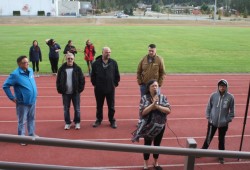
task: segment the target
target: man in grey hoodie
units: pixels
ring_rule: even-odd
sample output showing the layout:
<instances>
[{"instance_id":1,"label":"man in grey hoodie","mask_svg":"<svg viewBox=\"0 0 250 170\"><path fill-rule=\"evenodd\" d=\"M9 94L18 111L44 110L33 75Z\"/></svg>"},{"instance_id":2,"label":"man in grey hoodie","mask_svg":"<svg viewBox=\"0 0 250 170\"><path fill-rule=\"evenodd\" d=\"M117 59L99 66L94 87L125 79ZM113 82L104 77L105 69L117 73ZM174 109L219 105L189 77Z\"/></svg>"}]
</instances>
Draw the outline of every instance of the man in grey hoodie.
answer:
<instances>
[{"instance_id":1,"label":"man in grey hoodie","mask_svg":"<svg viewBox=\"0 0 250 170\"><path fill-rule=\"evenodd\" d=\"M206 110L206 117L208 121L208 125L206 138L202 147L202 149L207 149L209 146L217 129L218 129L219 141L219 142L218 146L219 150L225 150L225 136L228 129L228 125L230 121L231 122L234 117L235 111L234 96L228 92L228 83L225 79L221 79L218 83L218 89L216 92L212 93L208 102ZM223 164L224 163L224 159L223 158L219 158L219 162Z\"/></svg>"}]
</instances>

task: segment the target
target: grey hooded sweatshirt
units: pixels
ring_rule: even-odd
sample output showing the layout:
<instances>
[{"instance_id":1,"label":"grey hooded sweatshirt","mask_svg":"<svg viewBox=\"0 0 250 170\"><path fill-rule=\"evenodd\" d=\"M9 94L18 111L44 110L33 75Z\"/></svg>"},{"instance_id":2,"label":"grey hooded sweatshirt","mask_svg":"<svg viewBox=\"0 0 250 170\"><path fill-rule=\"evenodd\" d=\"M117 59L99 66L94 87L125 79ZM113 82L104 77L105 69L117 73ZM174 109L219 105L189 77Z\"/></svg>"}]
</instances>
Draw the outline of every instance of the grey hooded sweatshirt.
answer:
<instances>
[{"instance_id":1,"label":"grey hooded sweatshirt","mask_svg":"<svg viewBox=\"0 0 250 170\"><path fill-rule=\"evenodd\" d=\"M218 82L217 91L211 94L206 110L206 117L210 123L211 123L216 127L222 127L227 126L229 122L231 122L234 117L235 113L235 107L234 100L234 96L228 92L228 83L226 80L222 79ZM219 89L219 84L221 83L225 84L227 88L226 89L225 93L222 95L220 94Z\"/></svg>"}]
</instances>

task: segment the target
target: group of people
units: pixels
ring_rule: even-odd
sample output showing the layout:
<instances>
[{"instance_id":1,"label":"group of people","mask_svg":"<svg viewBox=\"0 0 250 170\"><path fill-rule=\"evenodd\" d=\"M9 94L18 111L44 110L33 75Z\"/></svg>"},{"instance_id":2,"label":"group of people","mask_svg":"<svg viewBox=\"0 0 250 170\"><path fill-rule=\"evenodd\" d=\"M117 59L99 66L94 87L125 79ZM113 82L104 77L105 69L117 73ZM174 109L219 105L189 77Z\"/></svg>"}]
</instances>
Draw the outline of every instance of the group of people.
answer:
<instances>
[{"instance_id":1,"label":"group of people","mask_svg":"<svg viewBox=\"0 0 250 170\"><path fill-rule=\"evenodd\" d=\"M165 68L163 58L156 54L156 44L150 44L148 47L148 54L143 57L138 65L137 72L137 81L140 88L141 99L139 106L139 116L138 127L134 135L134 139L144 138L144 145L149 145L160 146L164 134L167 115L171 113L171 107L166 96L162 95L159 88L162 86L165 74ZM16 104L16 109L18 121L18 135L25 135L25 125L27 124L28 136L35 136L35 118L37 91L36 83L34 77L34 64L32 70L28 64L29 62L27 56L21 56L17 58L18 68L12 72L3 84L3 88L8 98ZM117 125L115 117L115 90L120 81L120 75L117 62L111 56L111 49L108 47L103 47L101 55L97 57L95 61L89 63L91 66L91 82L94 87L94 91L96 102L96 119L92 126L95 128L101 125L103 118L103 110L104 100L106 99L108 107L108 117L111 128L117 129ZM71 100L74 107L74 117L73 121L75 125L75 129L80 129L80 95L85 86L85 77L80 67L74 62L76 50L72 45L72 41L70 41L65 52L66 62L58 69L54 64L52 70L57 74L56 85L58 93L62 95L64 110L65 130L70 130L72 123L69 112ZM207 149L209 146L217 129L219 132L219 150L225 150L225 137L228 127L229 122L234 118L234 96L228 92L228 82L222 78L217 85L217 90L211 95L207 105L206 116L208 123L207 134L202 149ZM154 161L153 164L154 168L158 170L162 169L158 162L159 154L153 154ZM150 155L149 153L143 153L144 165L143 169L148 169L148 162ZM38 43L35 40L30 51L36 55ZM50 49L54 49L51 54L58 55L59 44ZM162 124L157 128L153 128L155 124ZM14 95L10 89L12 85L14 88ZM219 158L220 162L223 163L223 158ZM94 50L91 46L88 50L92 51ZM53 39L51 44L56 44ZM57 61L52 59L51 62L52 63Z\"/></svg>"},{"instance_id":2,"label":"group of people","mask_svg":"<svg viewBox=\"0 0 250 170\"><path fill-rule=\"evenodd\" d=\"M57 75L58 70L59 56L61 48L59 44L53 39L46 39L45 41L49 48L49 59L51 67L52 74ZM42 54L41 49L38 44L38 40L34 40L31 47L30 46L29 55L29 61L33 63L32 64L33 72L35 73L35 77L39 77L39 62L43 61L42 60ZM89 76L91 73L92 63L93 63L95 56L96 53L94 45L92 44L90 40L87 40L84 49L84 60L85 60L87 64ZM73 44L72 40L69 40L64 49L63 53L65 56L62 61L63 61L64 64L64 59L66 58L66 54L71 53L75 56L77 54L77 50Z\"/></svg>"}]
</instances>

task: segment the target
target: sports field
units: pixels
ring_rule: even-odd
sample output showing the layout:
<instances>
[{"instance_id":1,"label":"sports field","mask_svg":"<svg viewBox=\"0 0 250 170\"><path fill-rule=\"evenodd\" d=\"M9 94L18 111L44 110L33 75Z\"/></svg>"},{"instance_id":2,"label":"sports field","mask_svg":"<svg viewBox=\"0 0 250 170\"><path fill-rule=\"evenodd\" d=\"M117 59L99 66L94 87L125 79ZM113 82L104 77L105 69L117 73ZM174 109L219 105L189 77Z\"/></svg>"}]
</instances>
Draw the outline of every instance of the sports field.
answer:
<instances>
[{"instance_id":1,"label":"sports field","mask_svg":"<svg viewBox=\"0 0 250 170\"><path fill-rule=\"evenodd\" d=\"M63 49L69 39L73 40L74 45L79 49L83 49L86 40L90 39L94 44L99 55L103 46L110 46L112 50L112 57L118 61L119 68L121 73L135 73L139 61L147 52L147 45L154 42L157 46L158 54L164 57L167 75L161 90L168 98L172 108L172 112L168 118L168 123L161 146L174 147L185 147L187 138L194 138L197 142L197 147L200 148L205 138L206 128L205 108L210 94L217 88L216 84L219 79L224 78L229 81L229 91L234 94L236 102L236 116L230 126L226 138L226 150L238 151L240 142L250 75L250 23L246 22L179 21L151 20L107 19L102 20L77 18L31 18L19 17L9 18L0 18L0 47L1 51L0 66L0 74L8 74L16 67L16 58L20 55L28 55L29 48L34 39L38 40L43 54L43 60L40 65L41 72L45 74L50 73L50 66L48 58L48 48L43 41L48 38L53 38L60 44ZM36 79L39 92L37 106L36 132L41 137L59 138L63 139L97 141L131 144L131 132L135 131L138 118L138 104L140 96L135 74L122 74L120 84L116 91L116 119L119 127L115 130L110 128L107 117L107 107L104 105L104 120L102 126L93 129L92 124L95 120L95 107L94 90L89 77L86 77L86 87L81 96L81 129L65 131L64 126L61 96L57 92L55 86L56 77L44 75ZM108 169L132 169L137 170L142 169L143 158L141 153L129 153L106 151L101 151L65 148L38 146L30 144L24 147L14 143L0 142L0 161L71 166L77 166L85 168ZM17 124L14 105L6 96L1 87L0 92L0 134L16 134ZM250 160L239 160L232 158L226 158L224 165L218 163L217 158L204 157L195 160L195 170L233 170L237 168L243 170L249 170ZM184 168L184 156L160 155L159 161L164 170L180 170ZM249 144L250 138L249 125L247 123L242 151L249 152L250 148ZM86 73L87 68L83 58L83 53L79 52L76 57L76 61ZM216 133L209 149L217 149L218 137ZM0 84L2 85L7 76L0 75ZM151 167L152 159L152 155L149 162ZM143 145L142 139L138 145ZM63 56L61 51L61 62ZM71 116L73 111L71 107Z\"/></svg>"},{"instance_id":2,"label":"sports field","mask_svg":"<svg viewBox=\"0 0 250 170\"><path fill-rule=\"evenodd\" d=\"M249 56L250 52L250 23L246 22L200 21L187 21L145 20L119 19L115 18L111 19L106 19L62 18L15 17L13 18L0 18L1 23L0 32L1 39L0 44L1 55L0 62L0 74L9 74L16 66L16 58L20 55L27 55L33 40L38 40L43 56L43 60L40 64L40 71L43 73L50 73L50 66L48 58L48 48L45 43L45 39L50 38L54 38L62 49L60 53L61 58L60 63L63 57L63 50L69 39L73 40L73 43L79 51L76 57L76 61L83 69L86 73L87 68L81 51L84 47L86 39L90 39L96 47L97 55L101 54L101 50L103 46L109 46L112 50L112 57L118 61L120 72L125 73L135 73L138 62L147 52L147 45L154 42L157 46L157 53L163 57L166 65L166 69L168 73L250 73L250 60Z\"/></svg>"}]
</instances>

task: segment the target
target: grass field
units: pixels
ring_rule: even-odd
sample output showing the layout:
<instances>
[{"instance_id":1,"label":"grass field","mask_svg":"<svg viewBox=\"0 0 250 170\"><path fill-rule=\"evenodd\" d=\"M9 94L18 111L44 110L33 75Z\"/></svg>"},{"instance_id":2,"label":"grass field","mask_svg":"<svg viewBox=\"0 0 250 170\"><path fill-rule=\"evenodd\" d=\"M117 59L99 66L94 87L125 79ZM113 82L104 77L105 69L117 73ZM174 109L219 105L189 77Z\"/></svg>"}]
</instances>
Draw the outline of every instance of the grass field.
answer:
<instances>
[{"instance_id":1,"label":"grass field","mask_svg":"<svg viewBox=\"0 0 250 170\"><path fill-rule=\"evenodd\" d=\"M61 47L60 58L60 65L63 57L63 50L66 44L69 39L73 40L74 45L79 49L83 49L87 39L91 39L96 48L97 55L101 54L101 50L103 46L107 46L111 47L112 52L111 56L118 61L120 72L125 73L135 73L139 61L147 52L147 45L154 42L157 46L157 53L164 58L167 73L250 73L250 27L208 26L134 26L129 25L117 26L81 26L83 25L67 26L58 25L44 26L6 25L0 27L0 35L1 39L0 44L1 55L0 62L0 74L9 74L16 66L16 58L21 55L27 55L30 47L34 39L38 40L43 56L43 60L40 64L40 71L43 73L50 73L50 64L48 58L48 48L45 43L45 39L50 38L54 38ZM85 73L87 70L86 64L83 58L83 53L79 52L76 56L76 63L82 67Z\"/></svg>"}]
</instances>

